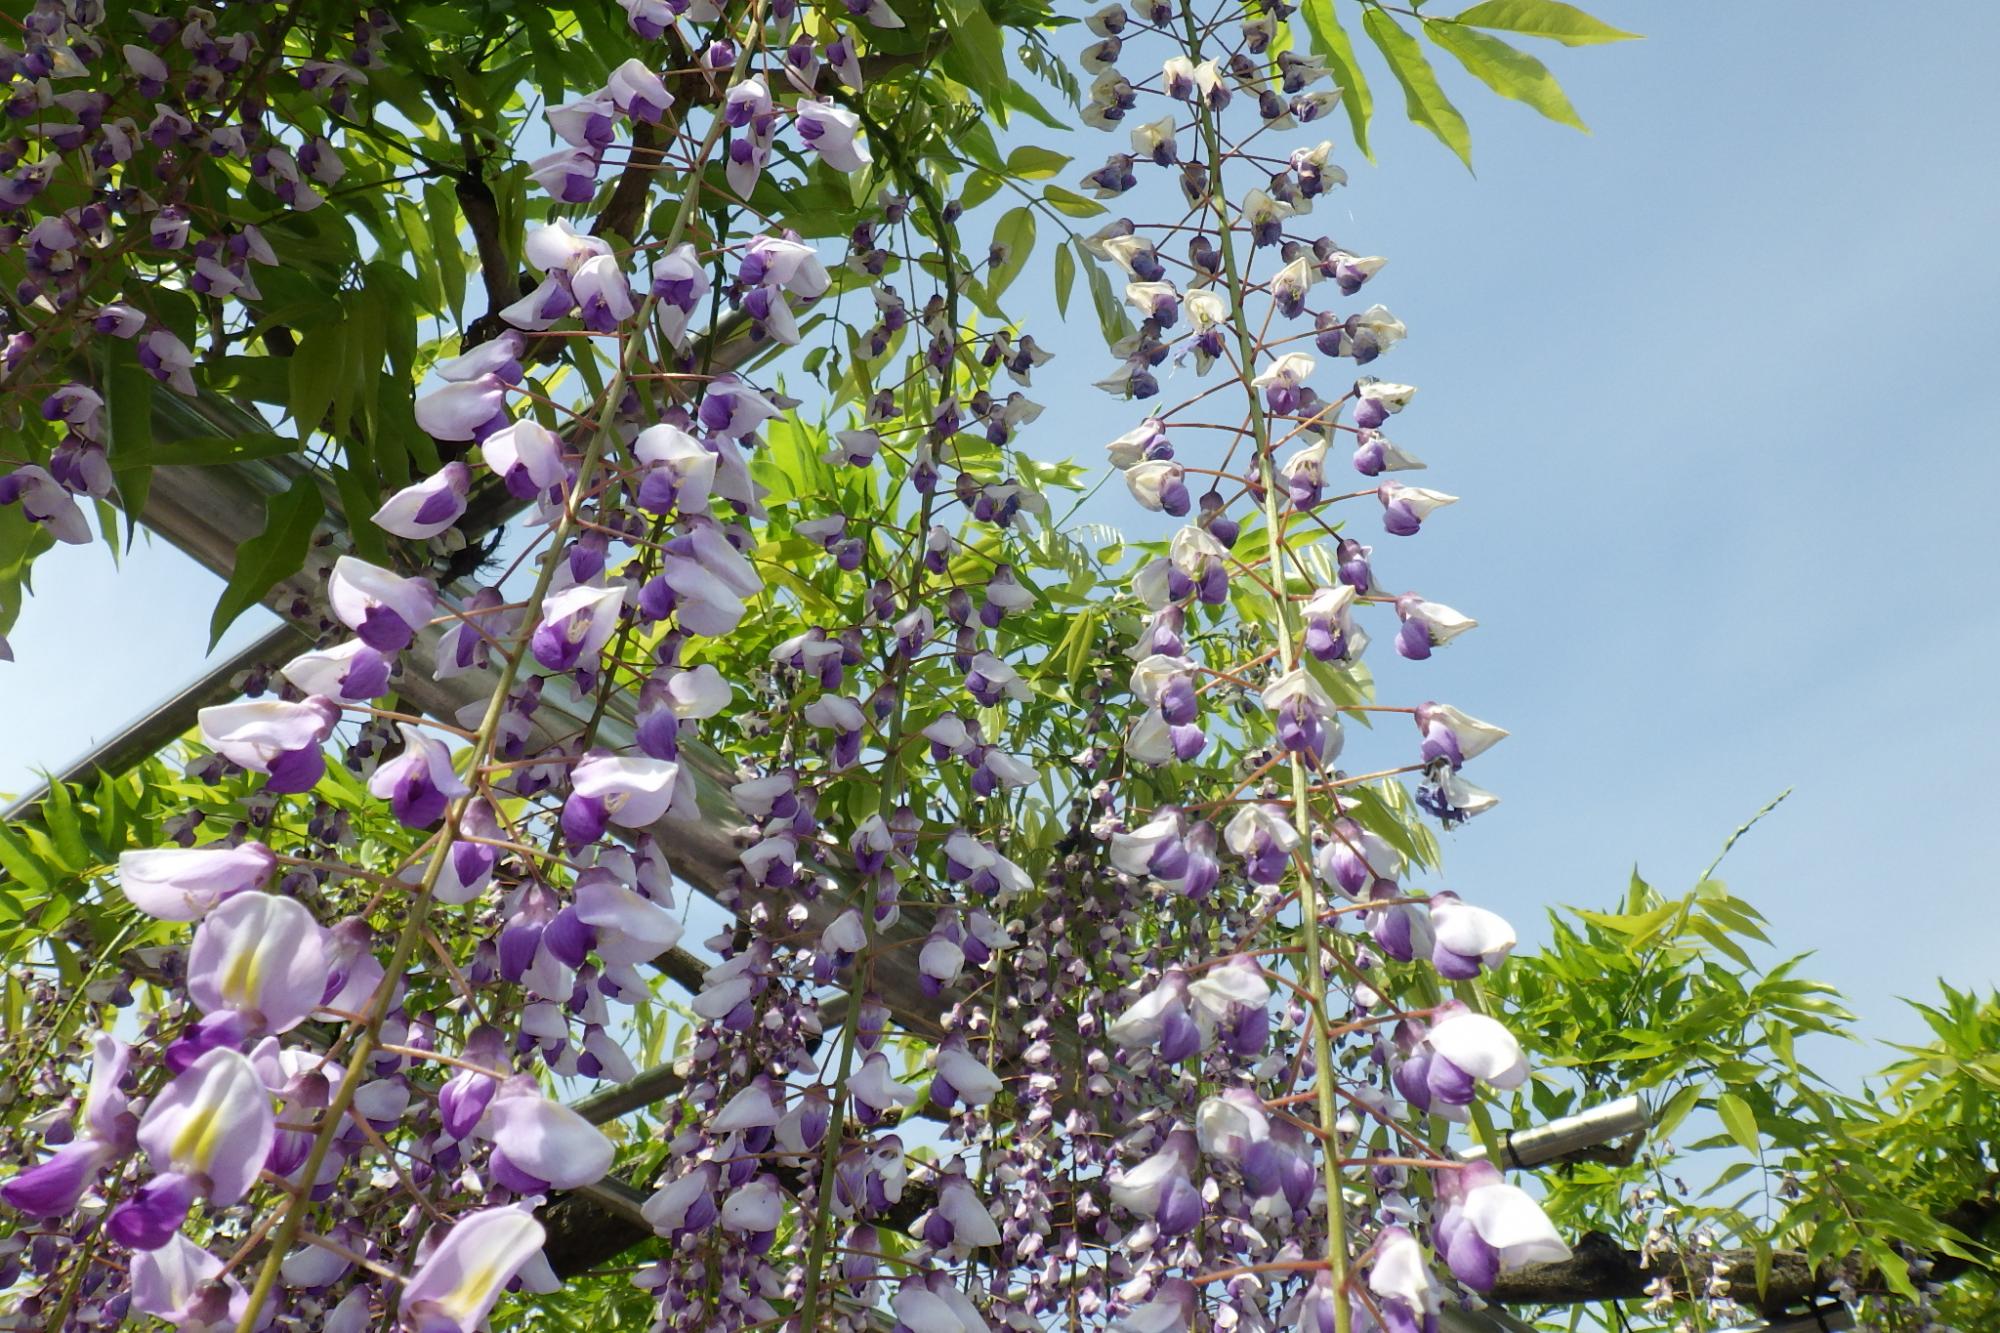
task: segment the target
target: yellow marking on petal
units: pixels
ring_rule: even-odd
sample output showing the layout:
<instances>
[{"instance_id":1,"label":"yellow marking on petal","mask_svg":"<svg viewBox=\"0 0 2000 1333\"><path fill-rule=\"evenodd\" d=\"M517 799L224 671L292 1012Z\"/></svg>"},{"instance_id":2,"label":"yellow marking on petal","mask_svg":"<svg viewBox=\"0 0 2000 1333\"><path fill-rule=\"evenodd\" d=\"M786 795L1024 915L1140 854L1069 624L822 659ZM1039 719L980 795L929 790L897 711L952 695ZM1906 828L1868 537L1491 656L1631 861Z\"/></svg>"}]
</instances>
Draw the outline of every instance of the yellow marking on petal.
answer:
<instances>
[{"instance_id":1,"label":"yellow marking on petal","mask_svg":"<svg viewBox=\"0 0 2000 1333\"><path fill-rule=\"evenodd\" d=\"M254 1001L258 995L265 964L262 950L254 944L247 944L235 951L229 958L220 989L223 997L235 1007L241 1009L255 1008Z\"/></svg>"},{"instance_id":2,"label":"yellow marking on petal","mask_svg":"<svg viewBox=\"0 0 2000 1333\"><path fill-rule=\"evenodd\" d=\"M490 1264L479 1264L468 1271L453 1290L438 1301L439 1306L452 1317L461 1321L467 1320L480 1310L493 1290L498 1285L501 1274L498 1267Z\"/></svg>"},{"instance_id":3,"label":"yellow marking on petal","mask_svg":"<svg viewBox=\"0 0 2000 1333\"><path fill-rule=\"evenodd\" d=\"M188 1167L199 1173L206 1174L223 1140L223 1122L214 1103L203 1103L190 1110L188 1119L174 1139L170 1156L176 1165Z\"/></svg>"}]
</instances>

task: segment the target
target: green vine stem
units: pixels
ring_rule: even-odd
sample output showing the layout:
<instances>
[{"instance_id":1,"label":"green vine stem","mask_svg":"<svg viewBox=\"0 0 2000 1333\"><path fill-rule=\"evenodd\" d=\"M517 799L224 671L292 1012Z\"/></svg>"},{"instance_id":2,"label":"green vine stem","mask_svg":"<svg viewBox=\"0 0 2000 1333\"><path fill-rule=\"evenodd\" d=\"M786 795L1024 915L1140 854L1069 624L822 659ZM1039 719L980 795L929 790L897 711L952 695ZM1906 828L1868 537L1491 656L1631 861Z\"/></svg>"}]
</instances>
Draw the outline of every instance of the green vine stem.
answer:
<instances>
[{"instance_id":1,"label":"green vine stem","mask_svg":"<svg viewBox=\"0 0 2000 1333\"><path fill-rule=\"evenodd\" d=\"M1323 1162L1328 1234L1326 1263L1334 1299L1332 1303L1336 1333L1351 1333L1352 1311L1345 1294L1348 1277L1347 1237L1337 1132L1338 1113L1335 1098L1320 925L1320 901L1309 857L1313 830L1309 777L1302 754L1290 752L1292 821L1307 855L1293 858L1298 869L1301 936L1314 1062L1314 1091ZM1210 161L1208 202L1215 212L1224 279L1228 287L1237 348L1238 376L1246 395L1262 493L1278 662L1286 674L1296 667L1296 647L1285 597L1285 542L1278 479L1262 405L1252 382L1259 349L1246 324L1246 278L1237 263L1233 226L1223 182L1227 160L1213 110L1201 104L1196 115ZM1184 16L1190 59L1200 62L1200 34L1191 13Z\"/></svg>"}]
</instances>

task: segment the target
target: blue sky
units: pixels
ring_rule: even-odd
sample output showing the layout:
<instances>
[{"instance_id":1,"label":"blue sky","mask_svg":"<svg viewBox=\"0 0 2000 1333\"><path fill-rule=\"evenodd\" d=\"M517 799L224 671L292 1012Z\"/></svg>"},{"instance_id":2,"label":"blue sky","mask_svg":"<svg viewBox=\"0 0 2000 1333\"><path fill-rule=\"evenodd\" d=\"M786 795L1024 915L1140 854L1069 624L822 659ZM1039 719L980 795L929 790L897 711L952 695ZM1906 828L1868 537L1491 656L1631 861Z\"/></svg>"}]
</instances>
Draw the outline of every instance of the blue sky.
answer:
<instances>
[{"instance_id":1,"label":"blue sky","mask_svg":"<svg viewBox=\"0 0 2000 1333\"><path fill-rule=\"evenodd\" d=\"M1894 998L1925 995L1939 974L1962 986L1993 984L2000 824L1980 803L2000 726L1987 696L2000 641L1987 510L2000 486L2000 397L1994 394L2000 183L1992 167L2000 126L1985 67L2000 46L2000 9L1968 0L1899 11L1821 4L1654 6L1598 0L1594 12L1649 39L1616 47L1545 53L1595 133L1580 136L1441 71L1473 126L1477 177L1399 116L1387 77L1378 80L1378 166L1343 155L1353 183L1314 216L1346 245L1392 259L1369 293L1409 323L1412 337L1376 367L1423 390L1393 434L1432 465L1421 481L1465 497L1413 539L1376 541L1384 578L1476 614L1482 627L1426 664L1379 664L1385 701L1442 698L1514 730L1475 775L1506 802L1447 841L1448 882L1538 935L1546 906L1611 903L1634 863L1667 891L1686 887L1736 825L1787 786L1796 794L1732 853L1723 876L1768 915L1780 950L1818 955L1805 971L1840 985L1872 1035L1913 1040L1921 1031ZM102 546L51 555L14 633L0 790L81 751L199 671L216 582L157 543L114 572ZM1051 409L1024 444L1090 459L1139 414L1087 387L1109 364L1083 325L1034 388ZM1825 1073L1844 1078L1882 1063L1881 1050L1822 1050ZM1117 141L1080 133L1074 151L1095 161Z\"/></svg>"}]
</instances>

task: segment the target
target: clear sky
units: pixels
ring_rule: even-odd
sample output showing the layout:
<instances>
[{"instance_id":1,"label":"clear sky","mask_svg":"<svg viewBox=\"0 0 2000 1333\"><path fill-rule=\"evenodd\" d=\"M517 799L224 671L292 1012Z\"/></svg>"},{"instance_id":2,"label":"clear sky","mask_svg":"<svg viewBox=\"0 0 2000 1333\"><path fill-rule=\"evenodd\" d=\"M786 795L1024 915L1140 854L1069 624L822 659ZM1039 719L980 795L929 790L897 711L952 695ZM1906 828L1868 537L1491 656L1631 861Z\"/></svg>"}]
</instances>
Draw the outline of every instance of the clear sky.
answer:
<instances>
[{"instance_id":1,"label":"clear sky","mask_svg":"<svg viewBox=\"0 0 2000 1333\"><path fill-rule=\"evenodd\" d=\"M1392 259L1369 293L1410 324L1411 338L1374 369L1422 388L1393 435L1432 465L1420 481L1465 497L1413 539L1376 540L1384 578L1475 614L1482 627L1424 664L1377 664L1387 702L1441 698L1514 730L1475 775L1505 803L1447 841L1448 881L1538 935L1545 906L1612 903L1634 862L1663 889L1685 889L1733 827L1787 786L1796 794L1733 852L1722 874L1769 916L1780 949L1818 955L1805 971L1841 986L1873 1035L1914 1040L1921 1030L1894 999L1928 993L1936 976L1983 988L1995 983L2000 819L1981 806L2000 726L1989 696L2000 640L1989 510L2000 487L1999 179L1990 67L2000 52L2000 7L1974 0L1897 9L1797 1L1667 6L1594 0L1592 11L1649 39L1612 48L1544 51L1595 133L1579 136L1440 70L1473 125L1477 178L1399 115L1387 76L1378 80L1377 166L1343 155L1354 182L1314 216L1347 246ZM102 546L45 558L0 681L10 720L0 744L0 790L79 752L199 671L216 582L156 543L114 573ZM1089 457L1143 414L1087 388L1108 367L1091 326L1057 338L1037 337L1073 353L1037 373L1034 394L1052 409L1022 442L1038 453ZM1881 1064L1886 1051L1821 1051L1836 1078ZM1090 164L1123 141L1084 132L1074 150Z\"/></svg>"}]
</instances>

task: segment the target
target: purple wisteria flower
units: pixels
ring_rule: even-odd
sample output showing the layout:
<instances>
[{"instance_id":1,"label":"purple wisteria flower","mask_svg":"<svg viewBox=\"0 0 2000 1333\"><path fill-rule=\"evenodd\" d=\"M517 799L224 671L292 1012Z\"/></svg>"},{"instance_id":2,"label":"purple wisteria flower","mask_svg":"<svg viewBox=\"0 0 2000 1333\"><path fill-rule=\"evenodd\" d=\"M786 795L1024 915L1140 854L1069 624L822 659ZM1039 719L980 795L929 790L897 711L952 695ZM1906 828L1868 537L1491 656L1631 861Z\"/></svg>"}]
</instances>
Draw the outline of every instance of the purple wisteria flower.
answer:
<instances>
[{"instance_id":1,"label":"purple wisteria flower","mask_svg":"<svg viewBox=\"0 0 2000 1333\"><path fill-rule=\"evenodd\" d=\"M197 1196L223 1207L241 1199L256 1181L275 1138L275 1121L269 1093L250 1062L232 1048L212 1049L174 1078L152 1103L138 1127L136 1137L156 1174L112 1209L105 1219L105 1231L118 1243L134 1250L155 1250L171 1242Z\"/></svg>"},{"instance_id":2,"label":"purple wisteria flower","mask_svg":"<svg viewBox=\"0 0 2000 1333\"><path fill-rule=\"evenodd\" d=\"M467 441L482 439L507 425L506 404L508 385L496 374L488 372L463 381L449 382L416 400L414 408L417 424L428 434L441 441Z\"/></svg>"},{"instance_id":3,"label":"purple wisteria flower","mask_svg":"<svg viewBox=\"0 0 2000 1333\"><path fill-rule=\"evenodd\" d=\"M526 1210L512 1206L485 1209L460 1218L404 1285L400 1299L401 1314L413 1333L476 1333L513 1278L538 1257L547 1234L541 1224Z\"/></svg>"},{"instance_id":4,"label":"purple wisteria flower","mask_svg":"<svg viewBox=\"0 0 2000 1333\"><path fill-rule=\"evenodd\" d=\"M493 1174L497 1182L521 1193L532 1194L554 1189L572 1189L599 1181L610 1168L615 1148L599 1129L575 1111L544 1096L533 1078L518 1076L501 1085L486 1108L483 1130L494 1141Z\"/></svg>"},{"instance_id":5,"label":"purple wisteria flower","mask_svg":"<svg viewBox=\"0 0 2000 1333\"><path fill-rule=\"evenodd\" d=\"M264 790L278 795L312 790L326 770L321 746L340 718L339 705L322 696L313 696L298 704L275 700L259 700L207 707L197 713L198 728L204 742L223 757L245 769L269 776Z\"/></svg>"},{"instance_id":6,"label":"purple wisteria flower","mask_svg":"<svg viewBox=\"0 0 2000 1333\"><path fill-rule=\"evenodd\" d=\"M616 632L627 589L623 586L601 587L581 583L546 595L542 603L539 622L529 642L536 661L551 671L595 668L597 658Z\"/></svg>"},{"instance_id":7,"label":"purple wisteria flower","mask_svg":"<svg viewBox=\"0 0 2000 1333\"><path fill-rule=\"evenodd\" d=\"M87 519L69 492L45 468L31 464L16 468L0 479L0 505L20 503L25 517L30 521L42 525L59 541L70 544L87 544L93 539Z\"/></svg>"},{"instance_id":8,"label":"purple wisteria flower","mask_svg":"<svg viewBox=\"0 0 2000 1333\"><path fill-rule=\"evenodd\" d=\"M389 658L359 638L331 649L307 651L280 668L285 679L309 696L321 696L346 704L364 703L384 695L389 689L391 666Z\"/></svg>"},{"instance_id":9,"label":"purple wisteria flower","mask_svg":"<svg viewBox=\"0 0 2000 1333\"><path fill-rule=\"evenodd\" d=\"M215 844L194 848L173 848L127 851L119 856L119 890L142 911L164 921L197 921L217 904L232 895L262 888L270 882L278 858L261 842L250 841L234 846Z\"/></svg>"},{"instance_id":10,"label":"purple wisteria flower","mask_svg":"<svg viewBox=\"0 0 2000 1333\"><path fill-rule=\"evenodd\" d=\"M1169 1133L1165 1142L1157 1151L1134 1167L1114 1172L1107 1181L1111 1201L1134 1215L1153 1221L1160 1235L1170 1237L1186 1234L1200 1222L1204 1211L1202 1195L1190 1176L1198 1160L1194 1132L1176 1128Z\"/></svg>"},{"instance_id":11,"label":"purple wisteria flower","mask_svg":"<svg viewBox=\"0 0 2000 1333\"><path fill-rule=\"evenodd\" d=\"M1444 1209L1436 1224L1436 1243L1455 1277L1476 1292L1491 1291L1499 1275L1527 1264L1565 1261L1571 1257L1570 1248L1559 1238L1538 1204L1522 1190L1505 1182L1495 1167L1483 1161L1470 1163L1464 1169L1439 1173L1437 1192Z\"/></svg>"},{"instance_id":12,"label":"purple wisteria flower","mask_svg":"<svg viewBox=\"0 0 2000 1333\"><path fill-rule=\"evenodd\" d=\"M57 1217L71 1212L107 1163L135 1148L137 1123L120 1086L130 1062L130 1047L105 1032L94 1037L91 1079L82 1114L84 1133L61 1145L49 1160L24 1169L0 1186L0 1203L30 1217Z\"/></svg>"},{"instance_id":13,"label":"purple wisteria flower","mask_svg":"<svg viewBox=\"0 0 2000 1333\"><path fill-rule=\"evenodd\" d=\"M470 469L462 462L454 461L430 477L405 488L389 498L373 516L372 521L384 530L398 536L418 540L434 537L449 529L464 514L471 483Z\"/></svg>"},{"instance_id":14,"label":"purple wisteria flower","mask_svg":"<svg viewBox=\"0 0 2000 1333\"><path fill-rule=\"evenodd\" d=\"M399 576L352 556L340 556L328 579L328 602L335 616L371 647L384 654L399 653L431 619L437 606L437 589L428 578Z\"/></svg>"},{"instance_id":15,"label":"purple wisteria flower","mask_svg":"<svg viewBox=\"0 0 2000 1333\"><path fill-rule=\"evenodd\" d=\"M248 1308L248 1293L234 1276L224 1275L222 1260L176 1232L163 1247L134 1253L131 1263L132 1307L182 1329L202 1332L235 1327ZM269 1326L272 1315L268 1309L253 1326L260 1329Z\"/></svg>"},{"instance_id":16,"label":"purple wisteria flower","mask_svg":"<svg viewBox=\"0 0 2000 1333\"><path fill-rule=\"evenodd\" d=\"M408 723L398 723L405 745L397 757L381 764L368 780L369 794L388 801L397 820L409 828L430 828L442 818L451 800L470 795L470 787L455 773L450 752L443 742Z\"/></svg>"},{"instance_id":17,"label":"purple wisteria flower","mask_svg":"<svg viewBox=\"0 0 2000 1333\"><path fill-rule=\"evenodd\" d=\"M609 823L625 828L645 828L665 816L681 797L679 764L646 756L589 755L578 763L572 773L571 795L563 808L562 825L566 837L578 844L595 842Z\"/></svg>"},{"instance_id":18,"label":"purple wisteria flower","mask_svg":"<svg viewBox=\"0 0 2000 1333\"><path fill-rule=\"evenodd\" d=\"M860 120L856 114L827 102L802 99L794 105L795 126L800 138L836 171L849 172L860 170L872 161L867 145L860 137Z\"/></svg>"},{"instance_id":19,"label":"purple wisteria flower","mask_svg":"<svg viewBox=\"0 0 2000 1333\"><path fill-rule=\"evenodd\" d=\"M568 476L561 439L556 433L531 420L524 418L485 435L480 445L483 459L490 470L505 483L510 493L519 499L533 499L562 484Z\"/></svg>"},{"instance_id":20,"label":"purple wisteria flower","mask_svg":"<svg viewBox=\"0 0 2000 1333\"><path fill-rule=\"evenodd\" d=\"M207 1017L168 1051L169 1064L178 1064L214 1045L235 1046L248 1037L289 1031L314 1011L326 996L331 967L325 933L308 909L295 900L251 890L231 897L207 913L196 931L187 957L188 995Z\"/></svg>"}]
</instances>

